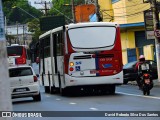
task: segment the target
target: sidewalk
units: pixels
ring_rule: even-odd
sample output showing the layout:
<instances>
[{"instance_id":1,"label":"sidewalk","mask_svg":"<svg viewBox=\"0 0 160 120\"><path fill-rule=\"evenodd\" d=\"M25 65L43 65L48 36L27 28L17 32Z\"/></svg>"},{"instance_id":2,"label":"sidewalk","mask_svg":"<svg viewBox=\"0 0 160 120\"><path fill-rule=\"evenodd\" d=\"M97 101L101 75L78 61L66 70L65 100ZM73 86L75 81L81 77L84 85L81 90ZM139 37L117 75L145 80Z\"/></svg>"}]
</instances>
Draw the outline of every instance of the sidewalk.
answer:
<instances>
[{"instance_id":1,"label":"sidewalk","mask_svg":"<svg viewBox=\"0 0 160 120\"><path fill-rule=\"evenodd\" d=\"M153 80L154 84L154 87L159 87L160 89L160 81L157 80L159 79L155 79ZM133 85L137 85L137 82L135 81L129 81L128 84Z\"/></svg>"}]
</instances>

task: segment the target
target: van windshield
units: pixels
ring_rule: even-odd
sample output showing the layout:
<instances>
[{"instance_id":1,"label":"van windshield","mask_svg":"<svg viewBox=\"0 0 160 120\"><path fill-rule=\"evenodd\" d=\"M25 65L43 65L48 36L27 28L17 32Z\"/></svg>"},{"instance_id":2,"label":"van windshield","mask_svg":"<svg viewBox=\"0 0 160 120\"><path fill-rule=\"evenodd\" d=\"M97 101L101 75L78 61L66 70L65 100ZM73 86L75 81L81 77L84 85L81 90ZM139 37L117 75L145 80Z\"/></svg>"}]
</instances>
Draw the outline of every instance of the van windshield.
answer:
<instances>
[{"instance_id":1,"label":"van windshield","mask_svg":"<svg viewBox=\"0 0 160 120\"><path fill-rule=\"evenodd\" d=\"M85 49L85 48L87 49L96 48L100 48L112 46L114 45L116 33L116 28L111 26L112 27L100 26L92 26L88 27L84 27L72 28L68 30L69 37L72 45L72 47L76 48Z\"/></svg>"}]
</instances>

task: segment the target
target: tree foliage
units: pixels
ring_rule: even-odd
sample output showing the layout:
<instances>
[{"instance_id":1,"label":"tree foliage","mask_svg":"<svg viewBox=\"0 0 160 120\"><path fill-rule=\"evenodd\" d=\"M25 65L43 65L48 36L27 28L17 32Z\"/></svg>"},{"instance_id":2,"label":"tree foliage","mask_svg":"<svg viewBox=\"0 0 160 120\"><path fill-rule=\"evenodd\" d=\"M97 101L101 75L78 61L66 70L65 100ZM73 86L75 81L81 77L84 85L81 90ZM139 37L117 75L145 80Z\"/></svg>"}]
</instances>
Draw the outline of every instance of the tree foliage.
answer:
<instances>
[{"instance_id":1,"label":"tree foliage","mask_svg":"<svg viewBox=\"0 0 160 120\"><path fill-rule=\"evenodd\" d=\"M3 8L4 14L6 17L8 21L7 20L7 24L15 24L17 20L18 23L24 24L32 20L34 18L31 16L36 16L34 17L38 18L44 14L38 10L37 9L33 7L28 4L28 1L24 0L4 0L2 1L3 3Z\"/></svg>"},{"instance_id":2,"label":"tree foliage","mask_svg":"<svg viewBox=\"0 0 160 120\"><path fill-rule=\"evenodd\" d=\"M21 24L28 24L29 29L30 30L28 31L33 33L32 39L34 43L35 42L37 41L39 36L41 33L39 26L39 21L36 20L38 19L44 14L41 11L35 8L30 5L29 5L27 0L2 0L3 6L4 16L6 16L7 20L7 25L15 25L16 23L17 22ZM11 36L7 36L7 38L11 38ZM33 18L36 17L37 19Z\"/></svg>"},{"instance_id":3,"label":"tree foliage","mask_svg":"<svg viewBox=\"0 0 160 120\"><path fill-rule=\"evenodd\" d=\"M39 18L43 16L43 13L35 8L29 5L27 1L29 0L2 0L3 6L4 15L5 15L8 21L7 22L8 25L16 24L16 22L23 24L28 24L29 30L30 32L34 32L33 33L32 41L33 39L32 45L34 42L35 44L38 39L40 34L42 34L42 32L40 30L40 25L39 21L38 21L31 16L32 15L36 17L37 18ZM48 15L51 16L64 15L66 20L66 24L73 22L72 21L72 13L71 0L52 0L52 4L53 4L52 8L50 10ZM77 5L84 4L84 1L86 0L74 0L74 4ZM67 4L68 4L68 6L64 5ZM19 9L22 8L23 10ZM22 11L25 10L26 12ZM28 12L29 14L27 14ZM29 15L30 13L31 15Z\"/></svg>"},{"instance_id":4,"label":"tree foliage","mask_svg":"<svg viewBox=\"0 0 160 120\"><path fill-rule=\"evenodd\" d=\"M60 15L64 15L66 20L66 23L68 23L72 22L73 18L72 20L72 11L71 0L52 0L53 6L50 11L50 15L54 15L55 16ZM77 5L84 4L85 0L74 0L74 4Z\"/></svg>"}]
</instances>

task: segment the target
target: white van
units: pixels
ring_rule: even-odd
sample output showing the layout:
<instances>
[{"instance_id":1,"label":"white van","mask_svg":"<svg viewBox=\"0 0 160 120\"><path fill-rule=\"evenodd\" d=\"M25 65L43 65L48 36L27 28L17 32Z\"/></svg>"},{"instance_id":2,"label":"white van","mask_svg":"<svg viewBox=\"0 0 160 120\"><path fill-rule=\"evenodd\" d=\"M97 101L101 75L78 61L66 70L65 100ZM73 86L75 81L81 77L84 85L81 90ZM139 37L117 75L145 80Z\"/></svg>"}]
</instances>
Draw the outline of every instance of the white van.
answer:
<instances>
[{"instance_id":1,"label":"white van","mask_svg":"<svg viewBox=\"0 0 160 120\"><path fill-rule=\"evenodd\" d=\"M27 97L33 97L33 100L36 101L41 101L40 87L39 84L37 77L32 67L30 66L16 66L12 67L9 67L9 76L10 84L11 88L12 98Z\"/></svg>"}]
</instances>

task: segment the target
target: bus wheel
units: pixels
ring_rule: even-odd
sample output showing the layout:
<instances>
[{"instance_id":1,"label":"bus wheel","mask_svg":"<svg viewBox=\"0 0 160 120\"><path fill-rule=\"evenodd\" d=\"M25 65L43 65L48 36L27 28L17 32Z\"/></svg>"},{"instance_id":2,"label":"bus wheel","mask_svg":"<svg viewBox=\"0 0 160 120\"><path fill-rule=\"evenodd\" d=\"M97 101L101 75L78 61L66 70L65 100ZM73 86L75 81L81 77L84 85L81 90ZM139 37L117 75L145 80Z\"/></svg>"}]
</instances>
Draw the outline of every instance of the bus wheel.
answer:
<instances>
[{"instance_id":1,"label":"bus wheel","mask_svg":"<svg viewBox=\"0 0 160 120\"><path fill-rule=\"evenodd\" d=\"M49 86L45 86L44 89L45 89L45 93L50 93L50 87Z\"/></svg>"},{"instance_id":2,"label":"bus wheel","mask_svg":"<svg viewBox=\"0 0 160 120\"><path fill-rule=\"evenodd\" d=\"M60 93L62 96L66 96L67 94L68 93L66 88L60 88Z\"/></svg>"},{"instance_id":3,"label":"bus wheel","mask_svg":"<svg viewBox=\"0 0 160 120\"><path fill-rule=\"evenodd\" d=\"M115 87L116 89L115 85L111 85L113 86L110 86L110 93L111 95L115 94Z\"/></svg>"},{"instance_id":4,"label":"bus wheel","mask_svg":"<svg viewBox=\"0 0 160 120\"><path fill-rule=\"evenodd\" d=\"M52 86L50 89L50 93L53 94L54 94L58 93L57 88L56 90L55 86Z\"/></svg>"}]
</instances>

